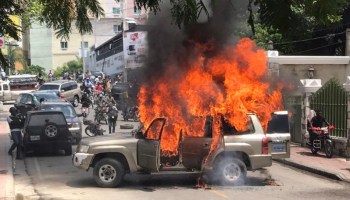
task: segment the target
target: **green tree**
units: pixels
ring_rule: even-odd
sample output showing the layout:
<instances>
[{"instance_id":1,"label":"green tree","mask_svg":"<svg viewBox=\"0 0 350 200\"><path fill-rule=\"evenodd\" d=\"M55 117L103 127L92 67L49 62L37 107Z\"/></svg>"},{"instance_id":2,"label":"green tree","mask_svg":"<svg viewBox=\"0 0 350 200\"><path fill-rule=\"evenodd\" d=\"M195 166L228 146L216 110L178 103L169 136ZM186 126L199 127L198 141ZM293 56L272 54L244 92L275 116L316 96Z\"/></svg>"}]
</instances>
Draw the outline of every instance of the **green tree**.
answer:
<instances>
[{"instance_id":1,"label":"green tree","mask_svg":"<svg viewBox=\"0 0 350 200\"><path fill-rule=\"evenodd\" d=\"M57 78L58 77L62 77L65 72L72 73L79 72L83 71L83 62L81 58L77 58L76 60L73 60L66 63L61 67L57 67L54 69L53 76Z\"/></svg>"},{"instance_id":2,"label":"green tree","mask_svg":"<svg viewBox=\"0 0 350 200\"><path fill-rule=\"evenodd\" d=\"M42 67L38 65L30 65L32 66L28 66L23 69L24 70L19 70L18 73L21 74L29 74L38 75L39 73L43 76L46 76L45 68Z\"/></svg>"},{"instance_id":3,"label":"green tree","mask_svg":"<svg viewBox=\"0 0 350 200\"><path fill-rule=\"evenodd\" d=\"M74 22L80 34L91 33L93 29L89 17L93 17L98 18L104 14L104 12L98 0L2 0L0 3L0 35L7 35L18 41L19 39L19 32L23 30L10 19L10 15L16 15L24 18L25 26L30 26L30 18L46 24L46 26L55 30L57 37L63 37L68 38L72 30L72 23ZM0 51L0 61L6 66L6 59Z\"/></svg>"},{"instance_id":4,"label":"green tree","mask_svg":"<svg viewBox=\"0 0 350 200\"><path fill-rule=\"evenodd\" d=\"M21 63L24 68L27 67L27 61L23 54L23 49L19 47L8 46L7 53L7 55L5 57L8 62L8 64L12 72L14 71L15 63L17 62Z\"/></svg>"}]
</instances>

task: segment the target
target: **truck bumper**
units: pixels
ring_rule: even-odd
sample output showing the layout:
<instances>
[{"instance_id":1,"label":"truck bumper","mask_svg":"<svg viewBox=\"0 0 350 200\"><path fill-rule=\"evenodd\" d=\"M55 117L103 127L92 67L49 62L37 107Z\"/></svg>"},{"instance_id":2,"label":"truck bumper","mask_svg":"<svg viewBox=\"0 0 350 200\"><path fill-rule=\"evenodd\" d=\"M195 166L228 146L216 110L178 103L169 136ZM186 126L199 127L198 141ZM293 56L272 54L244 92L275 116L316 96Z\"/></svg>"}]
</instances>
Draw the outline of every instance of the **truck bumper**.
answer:
<instances>
[{"instance_id":1,"label":"truck bumper","mask_svg":"<svg viewBox=\"0 0 350 200\"><path fill-rule=\"evenodd\" d=\"M249 156L251 165L251 170L260 169L258 168L268 167L272 165L272 156L270 155L251 155L253 156Z\"/></svg>"},{"instance_id":2,"label":"truck bumper","mask_svg":"<svg viewBox=\"0 0 350 200\"><path fill-rule=\"evenodd\" d=\"M80 169L88 170L89 168L94 155L93 154L83 153L74 153L72 157L72 161L74 166Z\"/></svg>"}]
</instances>

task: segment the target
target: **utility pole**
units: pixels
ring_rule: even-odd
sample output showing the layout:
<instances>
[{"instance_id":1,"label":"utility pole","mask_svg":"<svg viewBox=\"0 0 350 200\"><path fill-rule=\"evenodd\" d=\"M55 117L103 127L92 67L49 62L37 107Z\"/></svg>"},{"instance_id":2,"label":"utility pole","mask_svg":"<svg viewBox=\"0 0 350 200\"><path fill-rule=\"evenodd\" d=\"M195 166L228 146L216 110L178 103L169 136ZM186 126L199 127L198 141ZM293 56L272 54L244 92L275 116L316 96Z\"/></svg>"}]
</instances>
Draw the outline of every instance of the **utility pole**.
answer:
<instances>
[{"instance_id":1,"label":"utility pole","mask_svg":"<svg viewBox=\"0 0 350 200\"><path fill-rule=\"evenodd\" d=\"M86 68L85 65L85 57L84 42L84 38L82 34L81 37L81 54L83 66L83 78L85 78L86 69L84 68Z\"/></svg>"}]
</instances>

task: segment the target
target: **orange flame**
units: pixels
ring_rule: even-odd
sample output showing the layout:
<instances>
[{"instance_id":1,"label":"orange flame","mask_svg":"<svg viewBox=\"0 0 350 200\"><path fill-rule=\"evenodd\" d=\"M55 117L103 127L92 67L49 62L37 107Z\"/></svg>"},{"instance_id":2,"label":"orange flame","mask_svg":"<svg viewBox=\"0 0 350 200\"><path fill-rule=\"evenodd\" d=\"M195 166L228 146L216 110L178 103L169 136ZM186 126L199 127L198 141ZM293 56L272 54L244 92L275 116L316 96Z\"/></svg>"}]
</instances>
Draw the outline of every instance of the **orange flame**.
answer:
<instances>
[{"instance_id":1,"label":"orange flame","mask_svg":"<svg viewBox=\"0 0 350 200\"><path fill-rule=\"evenodd\" d=\"M257 114L263 126L266 130L268 122L271 116L271 112L282 108L282 98L281 91L284 86L281 84L277 84L276 88L272 88L267 79L267 57L265 51L257 48L253 41L247 38L243 38L234 46L228 46L217 55L210 57L205 57L205 47L197 45L193 50L193 54L190 60L186 60L188 66L184 69L173 64L168 66L166 72L163 76L149 82L141 88L138 96L139 100L140 121L147 127L155 117L166 117L168 120L167 125L163 131L161 141L162 156L178 155L178 144L181 132L184 136L203 136L204 130L203 117L208 115L215 116L219 114L223 114L226 120L238 130L245 130L247 122L246 114L252 112ZM181 73L181 77L176 75Z\"/></svg>"}]
</instances>

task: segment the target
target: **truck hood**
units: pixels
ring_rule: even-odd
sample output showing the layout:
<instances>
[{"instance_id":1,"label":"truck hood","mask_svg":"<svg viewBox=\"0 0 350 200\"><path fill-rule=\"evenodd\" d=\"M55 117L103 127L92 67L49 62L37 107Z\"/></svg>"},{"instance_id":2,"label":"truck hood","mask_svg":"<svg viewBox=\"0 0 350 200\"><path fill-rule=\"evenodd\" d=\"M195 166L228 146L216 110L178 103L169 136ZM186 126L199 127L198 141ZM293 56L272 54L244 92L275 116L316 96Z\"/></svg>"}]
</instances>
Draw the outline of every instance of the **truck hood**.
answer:
<instances>
[{"instance_id":1,"label":"truck hood","mask_svg":"<svg viewBox=\"0 0 350 200\"><path fill-rule=\"evenodd\" d=\"M80 143L84 145L94 146L105 145L126 145L132 143L137 143L138 139L137 139L133 136L128 135L126 136L107 135L103 135L105 136L100 136L85 138L82 139Z\"/></svg>"}]
</instances>

